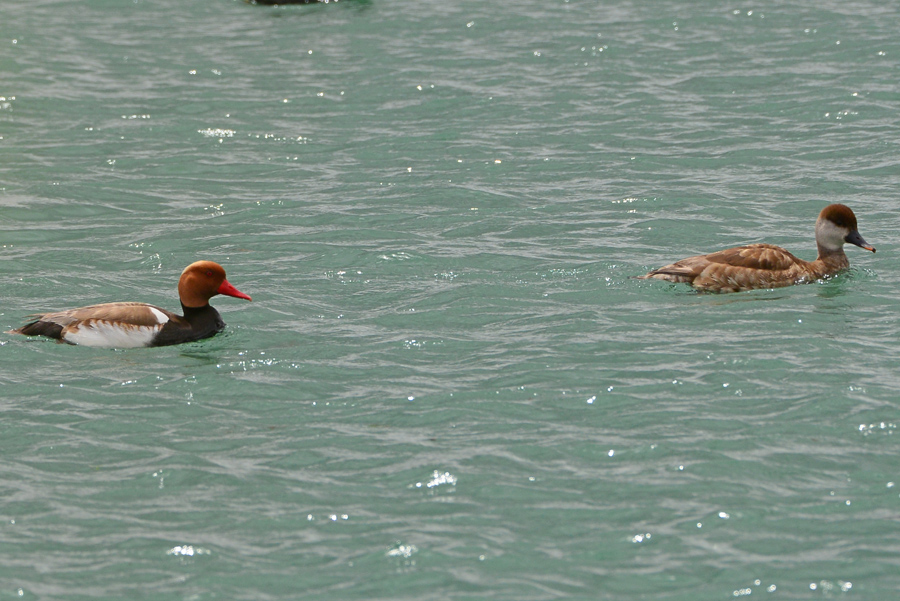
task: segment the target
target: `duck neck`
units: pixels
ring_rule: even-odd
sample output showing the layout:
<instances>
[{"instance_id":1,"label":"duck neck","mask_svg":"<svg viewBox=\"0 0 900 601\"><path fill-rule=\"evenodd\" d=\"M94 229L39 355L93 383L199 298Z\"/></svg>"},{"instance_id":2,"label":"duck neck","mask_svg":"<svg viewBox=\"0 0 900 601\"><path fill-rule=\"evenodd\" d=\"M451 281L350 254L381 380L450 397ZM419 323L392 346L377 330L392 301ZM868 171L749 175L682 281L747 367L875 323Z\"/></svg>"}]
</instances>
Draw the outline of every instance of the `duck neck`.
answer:
<instances>
[{"instance_id":1,"label":"duck neck","mask_svg":"<svg viewBox=\"0 0 900 601\"><path fill-rule=\"evenodd\" d=\"M182 301L182 310L184 318L189 322L207 313L211 310L215 311L208 303L199 307L186 306Z\"/></svg>"},{"instance_id":2,"label":"duck neck","mask_svg":"<svg viewBox=\"0 0 900 601\"><path fill-rule=\"evenodd\" d=\"M834 274L843 270L849 268L849 261L842 247L834 248L827 248L818 243L818 256L814 264L817 268L816 271L819 272L817 277L821 277Z\"/></svg>"}]
</instances>

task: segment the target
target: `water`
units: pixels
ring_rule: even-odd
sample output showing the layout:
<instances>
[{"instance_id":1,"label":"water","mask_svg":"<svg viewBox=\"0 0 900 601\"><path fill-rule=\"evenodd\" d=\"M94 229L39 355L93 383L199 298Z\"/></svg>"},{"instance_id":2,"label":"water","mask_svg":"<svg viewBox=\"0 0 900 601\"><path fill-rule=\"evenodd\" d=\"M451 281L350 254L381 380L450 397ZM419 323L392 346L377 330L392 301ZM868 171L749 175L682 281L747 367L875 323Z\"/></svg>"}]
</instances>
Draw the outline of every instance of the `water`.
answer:
<instances>
[{"instance_id":1,"label":"water","mask_svg":"<svg viewBox=\"0 0 900 601\"><path fill-rule=\"evenodd\" d=\"M9 335L0 336L0 492L0 599L558 599L894 598L900 586L897 447L898 277L893 267L896 244L899 9L871 2L767 3L526 1L511 3L358 0L275 8L230 1L43 2L3 5L0 23L0 246L3 330L19 325L28 313L111 300L145 300L174 310L179 271L198 258L217 260L253 302L214 298L229 328L215 339L176 347L120 351L71 347ZM876 256L850 247L851 271L825 283L732 295L709 295L631 277L690 254L758 240L781 244L807 260L814 257L813 222L822 205L837 201L851 205Z\"/></svg>"}]
</instances>

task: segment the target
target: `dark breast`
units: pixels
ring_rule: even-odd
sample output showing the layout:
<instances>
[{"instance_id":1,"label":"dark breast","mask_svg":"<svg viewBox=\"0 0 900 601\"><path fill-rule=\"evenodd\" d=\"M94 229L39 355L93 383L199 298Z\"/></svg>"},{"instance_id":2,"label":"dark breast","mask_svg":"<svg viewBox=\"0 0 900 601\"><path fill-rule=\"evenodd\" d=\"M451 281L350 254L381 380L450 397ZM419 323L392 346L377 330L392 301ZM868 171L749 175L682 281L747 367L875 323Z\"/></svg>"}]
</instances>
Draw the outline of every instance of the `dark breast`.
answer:
<instances>
[{"instance_id":1,"label":"dark breast","mask_svg":"<svg viewBox=\"0 0 900 601\"><path fill-rule=\"evenodd\" d=\"M184 318L167 322L153 340L149 346L164 346L189 342L209 338L220 332L225 328L225 324L220 315L213 307L207 305L201 308L183 307Z\"/></svg>"}]
</instances>

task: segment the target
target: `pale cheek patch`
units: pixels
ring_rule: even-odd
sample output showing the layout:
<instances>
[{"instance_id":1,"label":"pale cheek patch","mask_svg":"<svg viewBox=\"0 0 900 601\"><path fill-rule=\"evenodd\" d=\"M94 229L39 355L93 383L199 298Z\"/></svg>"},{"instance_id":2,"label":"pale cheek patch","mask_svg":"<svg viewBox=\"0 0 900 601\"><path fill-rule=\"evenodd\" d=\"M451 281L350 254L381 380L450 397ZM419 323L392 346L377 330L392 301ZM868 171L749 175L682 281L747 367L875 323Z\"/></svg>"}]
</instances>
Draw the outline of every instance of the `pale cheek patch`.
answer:
<instances>
[{"instance_id":1,"label":"pale cheek patch","mask_svg":"<svg viewBox=\"0 0 900 601\"><path fill-rule=\"evenodd\" d=\"M823 225L820 232L817 232L817 239L826 249L833 250L841 249L845 242L845 237L849 234L849 230L838 226L827 220Z\"/></svg>"},{"instance_id":2,"label":"pale cheek patch","mask_svg":"<svg viewBox=\"0 0 900 601\"><path fill-rule=\"evenodd\" d=\"M63 339L67 342L83 346L96 347L125 348L134 348L147 346L162 327L162 323L168 320L165 316L157 311L153 311L166 320L159 325L153 326L141 326L127 325L106 321L83 322L73 327L66 328L63 333Z\"/></svg>"}]
</instances>

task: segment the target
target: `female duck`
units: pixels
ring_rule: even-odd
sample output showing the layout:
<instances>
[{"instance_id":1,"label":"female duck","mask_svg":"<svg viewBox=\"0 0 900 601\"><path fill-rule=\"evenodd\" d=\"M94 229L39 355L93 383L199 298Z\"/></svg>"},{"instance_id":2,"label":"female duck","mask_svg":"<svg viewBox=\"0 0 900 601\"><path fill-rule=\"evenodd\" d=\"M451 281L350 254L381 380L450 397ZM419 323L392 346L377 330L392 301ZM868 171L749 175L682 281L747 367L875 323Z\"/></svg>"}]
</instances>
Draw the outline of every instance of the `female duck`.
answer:
<instances>
[{"instance_id":1,"label":"female duck","mask_svg":"<svg viewBox=\"0 0 900 601\"><path fill-rule=\"evenodd\" d=\"M714 253L686 258L648 273L638 279L656 279L689 284L699 290L714 292L734 292L762 288L774 288L813 281L839 273L849 267L849 261L843 250L844 243L850 243L874 253L876 249L866 243L857 230L857 220L851 209L843 204L833 204L824 208L819 215L815 227L818 256L815 261L808 262L796 257L784 249L770 244L752 244L720 251Z\"/></svg>"},{"instance_id":2,"label":"female duck","mask_svg":"<svg viewBox=\"0 0 900 601\"><path fill-rule=\"evenodd\" d=\"M29 336L42 335L67 343L86 346L124 348L162 346L194 341L210 337L223 330L225 325L219 313L209 305L209 299L218 293L250 301L251 297L238 290L227 281L224 269L216 263L209 261L199 261L188 266L179 278L178 289L184 315L180 316L155 306L136 302L119 302L94 305L59 312L34 315L36 320L10 332Z\"/></svg>"}]
</instances>

